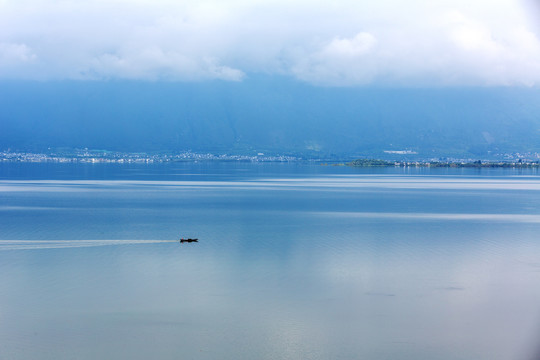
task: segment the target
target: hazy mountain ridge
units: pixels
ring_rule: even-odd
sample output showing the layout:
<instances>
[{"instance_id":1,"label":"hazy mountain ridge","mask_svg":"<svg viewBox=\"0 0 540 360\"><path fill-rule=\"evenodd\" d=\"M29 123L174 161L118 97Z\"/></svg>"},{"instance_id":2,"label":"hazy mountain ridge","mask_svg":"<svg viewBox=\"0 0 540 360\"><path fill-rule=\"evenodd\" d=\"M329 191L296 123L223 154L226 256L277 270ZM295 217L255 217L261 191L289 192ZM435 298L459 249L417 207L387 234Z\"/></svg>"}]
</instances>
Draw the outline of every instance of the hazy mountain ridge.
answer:
<instances>
[{"instance_id":1,"label":"hazy mountain ridge","mask_svg":"<svg viewBox=\"0 0 540 360\"><path fill-rule=\"evenodd\" d=\"M315 87L286 79L256 78L237 83L215 81L198 83L133 82L4 82L0 84L0 148L37 151L52 147L83 147L124 151L182 151L186 150L220 152L275 152L327 156L331 154L350 157L385 155L384 151L412 150L422 157L440 156L489 157L496 153L540 152L540 90L533 88L396 89Z\"/></svg>"}]
</instances>

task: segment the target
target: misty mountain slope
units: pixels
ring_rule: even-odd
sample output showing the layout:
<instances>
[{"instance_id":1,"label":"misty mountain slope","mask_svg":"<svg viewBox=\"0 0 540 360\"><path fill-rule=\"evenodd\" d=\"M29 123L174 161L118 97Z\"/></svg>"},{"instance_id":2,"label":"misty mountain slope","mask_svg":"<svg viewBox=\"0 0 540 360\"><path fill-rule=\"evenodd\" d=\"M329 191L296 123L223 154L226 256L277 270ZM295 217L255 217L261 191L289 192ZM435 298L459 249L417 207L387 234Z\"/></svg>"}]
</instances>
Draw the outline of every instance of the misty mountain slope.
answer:
<instances>
[{"instance_id":1,"label":"misty mountain slope","mask_svg":"<svg viewBox=\"0 0 540 360\"><path fill-rule=\"evenodd\" d=\"M386 150L414 150L421 156L463 156L486 157L499 152L515 152L540 151L540 91L536 89L514 88L415 89L345 88L315 87L285 79L254 78L239 83L227 82L177 83L151 82L4 82L0 84L0 148L37 151L52 147L72 147L129 151L200 151L250 153L258 151L317 155L360 156L380 156Z\"/></svg>"}]
</instances>

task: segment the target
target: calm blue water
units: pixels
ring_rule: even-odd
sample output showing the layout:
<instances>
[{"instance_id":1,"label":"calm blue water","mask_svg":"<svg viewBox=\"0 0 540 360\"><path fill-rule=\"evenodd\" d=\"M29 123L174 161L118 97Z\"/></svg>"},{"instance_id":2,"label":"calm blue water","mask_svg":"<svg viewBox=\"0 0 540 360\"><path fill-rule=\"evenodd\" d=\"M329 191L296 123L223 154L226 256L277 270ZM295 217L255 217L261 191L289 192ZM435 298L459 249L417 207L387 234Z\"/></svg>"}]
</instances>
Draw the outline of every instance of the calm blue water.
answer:
<instances>
[{"instance_id":1,"label":"calm blue water","mask_svg":"<svg viewBox=\"0 0 540 360\"><path fill-rule=\"evenodd\" d=\"M536 171L439 169L358 169L300 164L187 163L163 165L123 165L0 164L0 359L344 359L477 360L538 359L540 332L540 178ZM182 237L199 237L200 243L181 244L173 240Z\"/></svg>"}]
</instances>

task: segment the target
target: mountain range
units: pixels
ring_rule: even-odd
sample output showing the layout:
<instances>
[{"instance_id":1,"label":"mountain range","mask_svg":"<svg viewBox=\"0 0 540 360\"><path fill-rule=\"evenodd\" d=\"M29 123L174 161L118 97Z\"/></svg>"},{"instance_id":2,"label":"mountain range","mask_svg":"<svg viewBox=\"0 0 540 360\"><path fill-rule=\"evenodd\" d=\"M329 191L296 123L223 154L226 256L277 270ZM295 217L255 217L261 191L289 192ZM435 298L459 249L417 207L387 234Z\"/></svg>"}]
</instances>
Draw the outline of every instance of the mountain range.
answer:
<instances>
[{"instance_id":1,"label":"mountain range","mask_svg":"<svg viewBox=\"0 0 540 360\"><path fill-rule=\"evenodd\" d=\"M485 88L388 88L378 87L319 87L286 78L255 76L240 82L214 81L198 82L88 81L37 82L31 81L4 81L0 83L0 150L41 151L51 148L83 148L133 152L179 152L189 150L199 152L249 154L258 152L289 154L313 157L340 157L345 158L368 157L412 157L427 158L440 157L497 158L504 154L540 152L540 89L511 87Z\"/></svg>"}]
</instances>

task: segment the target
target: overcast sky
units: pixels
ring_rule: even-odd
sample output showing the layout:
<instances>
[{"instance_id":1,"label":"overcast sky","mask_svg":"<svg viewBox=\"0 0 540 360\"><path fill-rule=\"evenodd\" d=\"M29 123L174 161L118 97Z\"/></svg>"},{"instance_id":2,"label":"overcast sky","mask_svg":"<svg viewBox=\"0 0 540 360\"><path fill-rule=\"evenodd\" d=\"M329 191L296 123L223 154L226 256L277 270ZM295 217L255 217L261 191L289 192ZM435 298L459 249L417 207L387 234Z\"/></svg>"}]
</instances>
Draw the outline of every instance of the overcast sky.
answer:
<instances>
[{"instance_id":1,"label":"overcast sky","mask_svg":"<svg viewBox=\"0 0 540 360\"><path fill-rule=\"evenodd\" d=\"M407 1L393 0L364 1L360 0L211 0L207 1L151 0L0 0L0 78L49 80L64 79L130 79L180 81L196 81L210 79L241 81L255 74L283 75L317 85L332 86L384 85L397 86L536 86L540 84L540 18L534 8L534 0L411 0Z\"/></svg>"}]
</instances>

